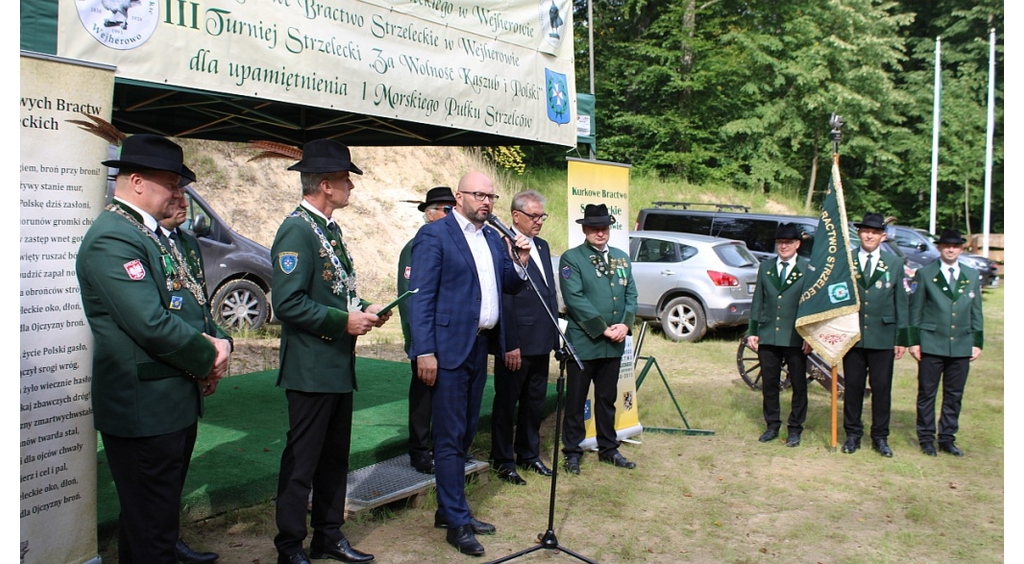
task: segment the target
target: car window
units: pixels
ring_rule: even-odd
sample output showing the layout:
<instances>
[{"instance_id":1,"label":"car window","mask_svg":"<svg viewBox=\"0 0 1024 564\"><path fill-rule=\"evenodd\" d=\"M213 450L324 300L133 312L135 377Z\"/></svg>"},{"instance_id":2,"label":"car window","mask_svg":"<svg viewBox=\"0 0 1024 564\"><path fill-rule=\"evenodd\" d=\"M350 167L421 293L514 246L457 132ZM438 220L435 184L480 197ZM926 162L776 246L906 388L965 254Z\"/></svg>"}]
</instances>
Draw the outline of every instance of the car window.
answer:
<instances>
[{"instance_id":1,"label":"car window","mask_svg":"<svg viewBox=\"0 0 1024 564\"><path fill-rule=\"evenodd\" d=\"M674 242L657 239L640 238L633 258L634 262L646 263L651 262L679 262L676 246ZM693 249L684 245L683 247Z\"/></svg>"},{"instance_id":2,"label":"car window","mask_svg":"<svg viewBox=\"0 0 1024 564\"><path fill-rule=\"evenodd\" d=\"M737 244L725 244L715 247L715 251L725 265L736 267L744 267L756 265L758 261L744 246Z\"/></svg>"},{"instance_id":3,"label":"car window","mask_svg":"<svg viewBox=\"0 0 1024 564\"><path fill-rule=\"evenodd\" d=\"M717 216L713 228L713 235L719 237L741 241L745 243L750 250L758 252L769 253L774 253L774 238L778 222L771 220L765 220L749 218L729 217Z\"/></svg>"},{"instance_id":4,"label":"car window","mask_svg":"<svg viewBox=\"0 0 1024 564\"><path fill-rule=\"evenodd\" d=\"M711 229L712 215L693 215L686 213L650 213L646 216L644 224L640 229L652 231L658 230L708 235Z\"/></svg>"}]
</instances>

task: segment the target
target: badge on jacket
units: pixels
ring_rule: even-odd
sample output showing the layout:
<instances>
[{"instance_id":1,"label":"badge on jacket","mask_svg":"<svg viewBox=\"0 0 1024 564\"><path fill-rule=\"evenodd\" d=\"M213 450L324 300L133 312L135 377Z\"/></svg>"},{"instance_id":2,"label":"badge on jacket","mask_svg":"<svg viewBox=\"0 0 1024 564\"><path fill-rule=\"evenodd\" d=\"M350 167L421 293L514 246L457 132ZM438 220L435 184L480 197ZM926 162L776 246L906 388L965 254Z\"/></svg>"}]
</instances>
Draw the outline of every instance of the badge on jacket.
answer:
<instances>
[{"instance_id":1,"label":"badge on jacket","mask_svg":"<svg viewBox=\"0 0 1024 564\"><path fill-rule=\"evenodd\" d=\"M284 274L291 274L295 269L297 267L298 253L292 252L283 252L278 255L279 266Z\"/></svg>"},{"instance_id":2,"label":"badge on jacket","mask_svg":"<svg viewBox=\"0 0 1024 564\"><path fill-rule=\"evenodd\" d=\"M140 261L141 260L135 259L123 265L130 279L136 281L143 280L145 277L145 270Z\"/></svg>"}]
</instances>

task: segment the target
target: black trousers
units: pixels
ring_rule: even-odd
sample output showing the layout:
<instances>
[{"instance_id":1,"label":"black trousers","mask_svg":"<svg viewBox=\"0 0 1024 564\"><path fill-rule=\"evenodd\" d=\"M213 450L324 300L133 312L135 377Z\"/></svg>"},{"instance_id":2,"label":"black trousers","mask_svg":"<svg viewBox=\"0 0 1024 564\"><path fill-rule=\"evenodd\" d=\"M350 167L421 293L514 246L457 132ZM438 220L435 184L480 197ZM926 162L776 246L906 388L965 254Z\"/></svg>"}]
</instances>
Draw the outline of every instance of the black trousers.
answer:
<instances>
[{"instance_id":1,"label":"black trousers","mask_svg":"<svg viewBox=\"0 0 1024 564\"><path fill-rule=\"evenodd\" d=\"M179 516L182 490L197 435L197 422L179 431L151 437L119 437L105 432L101 433L105 452L115 484L121 509L119 520L119 561L128 564L177 564L174 547L179 535Z\"/></svg>"},{"instance_id":2,"label":"black trousers","mask_svg":"<svg viewBox=\"0 0 1024 564\"><path fill-rule=\"evenodd\" d=\"M287 390L289 425L287 443L282 455L276 509L276 522L279 531L274 540L279 554L291 554L300 550L307 533L306 516L311 486L313 493L310 524L314 530L313 542L335 543L345 537L339 530L344 523L344 514L352 423L353 393L311 393Z\"/></svg>"},{"instance_id":3,"label":"black trousers","mask_svg":"<svg viewBox=\"0 0 1024 564\"><path fill-rule=\"evenodd\" d=\"M791 409L787 425L789 433L801 433L806 418L808 402L806 368L806 356L800 347L784 347L761 344L758 349L763 396L763 415L767 428L778 431L781 427L781 412L780 401L782 364L785 364L788 370L792 393Z\"/></svg>"},{"instance_id":4,"label":"black trousers","mask_svg":"<svg viewBox=\"0 0 1024 564\"><path fill-rule=\"evenodd\" d=\"M563 451L567 457L573 456L580 457L583 451L579 445L585 439L585 405L591 382L593 382L595 391L595 403L592 407L591 412L596 424L596 436L600 457L609 457L618 452L619 443L614 425L615 407L617 396L617 386L621 357L583 360L583 371L573 362L568 362L567 367L568 384L563 429Z\"/></svg>"},{"instance_id":5,"label":"black trousers","mask_svg":"<svg viewBox=\"0 0 1024 564\"><path fill-rule=\"evenodd\" d=\"M520 370L512 371L505 366L503 358L495 357L494 397L491 423L492 441L491 458L496 468L511 467L515 464L528 465L539 460L540 451L540 428L548 383L550 354L523 356Z\"/></svg>"},{"instance_id":6,"label":"black trousers","mask_svg":"<svg viewBox=\"0 0 1024 564\"><path fill-rule=\"evenodd\" d=\"M942 387L941 415L938 426L938 443L953 443L959 427L958 422L965 387L969 371L970 357L946 357L922 353L919 364L917 406L917 431L919 444L933 444L936 434L935 407L937 392L941 381Z\"/></svg>"},{"instance_id":7,"label":"black trousers","mask_svg":"<svg viewBox=\"0 0 1024 564\"><path fill-rule=\"evenodd\" d=\"M417 376L417 360L411 360L411 371L412 375L409 390L409 436L408 451L411 462L416 463L423 460L428 460L432 459L431 448L431 436L430 429L432 408L431 388L422 382Z\"/></svg>"},{"instance_id":8,"label":"black trousers","mask_svg":"<svg viewBox=\"0 0 1024 564\"><path fill-rule=\"evenodd\" d=\"M872 422L870 436L872 440L888 439L889 433L893 368L895 357L894 349L870 349L855 347L844 356L843 363L844 387L844 429L847 436L859 439L863 436L862 413L866 384L870 381L871 393Z\"/></svg>"}]
</instances>

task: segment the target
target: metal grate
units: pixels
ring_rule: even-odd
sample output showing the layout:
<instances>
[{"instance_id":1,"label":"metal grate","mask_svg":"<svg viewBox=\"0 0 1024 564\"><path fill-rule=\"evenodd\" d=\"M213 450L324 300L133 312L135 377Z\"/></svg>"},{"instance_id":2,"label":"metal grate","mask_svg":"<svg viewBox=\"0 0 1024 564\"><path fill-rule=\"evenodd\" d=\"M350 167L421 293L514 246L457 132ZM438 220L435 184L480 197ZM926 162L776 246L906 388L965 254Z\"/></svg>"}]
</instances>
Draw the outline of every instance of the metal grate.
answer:
<instances>
[{"instance_id":1,"label":"metal grate","mask_svg":"<svg viewBox=\"0 0 1024 564\"><path fill-rule=\"evenodd\" d=\"M435 485L434 476L420 473L411 466L408 454L404 454L348 473L347 502L350 511L378 506L422 493ZM475 459L472 463L466 465L466 474L489 470L489 463Z\"/></svg>"}]
</instances>

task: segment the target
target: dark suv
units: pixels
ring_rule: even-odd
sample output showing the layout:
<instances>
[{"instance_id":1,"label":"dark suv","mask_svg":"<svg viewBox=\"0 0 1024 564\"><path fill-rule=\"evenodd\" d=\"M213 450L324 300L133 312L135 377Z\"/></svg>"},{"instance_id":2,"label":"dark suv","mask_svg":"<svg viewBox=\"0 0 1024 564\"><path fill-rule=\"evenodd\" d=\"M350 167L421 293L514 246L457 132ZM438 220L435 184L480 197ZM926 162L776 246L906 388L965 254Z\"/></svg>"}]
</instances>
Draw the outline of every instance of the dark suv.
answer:
<instances>
[{"instance_id":1,"label":"dark suv","mask_svg":"<svg viewBox=\"0 0 1024 564\"><path fill-rule=\"evenodd\" d=\"M818 221L816 217L749 213L749 208L741 205L676 202L654 202L654 207L640 210L634 231L671 231L711 236L743 241L751 253L761 261L775 255L775 234L780 223L794 223L801 232L803 239L798 254L809 258L813 245L813 239ZM696 207L711 207L715 209L690 209Z\"/></svg>"}]
</instances>

